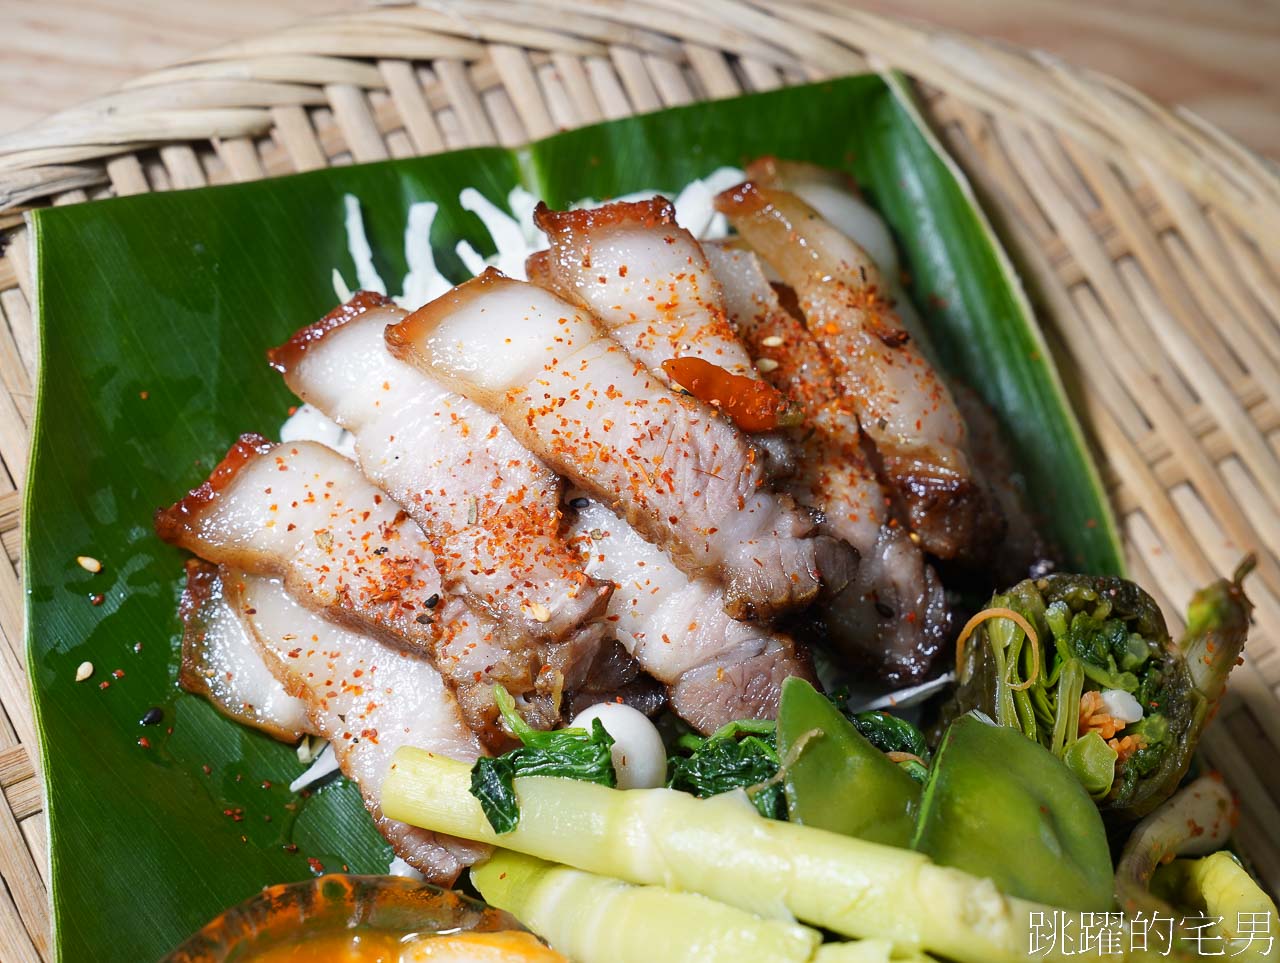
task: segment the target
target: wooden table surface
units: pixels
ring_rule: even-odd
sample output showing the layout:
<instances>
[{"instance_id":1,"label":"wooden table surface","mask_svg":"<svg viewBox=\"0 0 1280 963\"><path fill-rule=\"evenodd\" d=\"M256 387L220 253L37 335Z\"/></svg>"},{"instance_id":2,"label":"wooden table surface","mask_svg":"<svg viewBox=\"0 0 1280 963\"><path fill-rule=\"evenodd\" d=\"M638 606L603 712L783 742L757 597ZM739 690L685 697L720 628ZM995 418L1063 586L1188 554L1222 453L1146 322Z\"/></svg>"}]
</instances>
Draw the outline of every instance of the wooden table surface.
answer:
<instances>
[{"instance_id":1,"label":"wooden table surface","mask_svg":"<svg viewBox=\"0 0 1280 963\"><path fill-rule=\"evenodd\" d=\"M1125 81L1165 103L1185 105L1259 151L1280 158L1280 0L850 0L863 8L917 19L1044 50ZM129 78L230 41L320 13L351 8L357 0L0 0L0 26L5 30L6 50L0 61L0 134L32 122L51 112L111 89Z\"/></svg>"}]
</instances>

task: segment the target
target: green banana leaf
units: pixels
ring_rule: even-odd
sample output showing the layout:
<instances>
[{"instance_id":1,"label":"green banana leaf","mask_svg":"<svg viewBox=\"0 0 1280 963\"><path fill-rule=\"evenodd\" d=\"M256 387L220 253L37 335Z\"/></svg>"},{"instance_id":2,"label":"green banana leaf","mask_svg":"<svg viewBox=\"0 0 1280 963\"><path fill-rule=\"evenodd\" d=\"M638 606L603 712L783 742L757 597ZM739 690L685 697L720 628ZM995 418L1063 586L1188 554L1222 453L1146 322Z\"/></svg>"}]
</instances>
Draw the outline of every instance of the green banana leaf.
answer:
<instances>
[{"instance_id":1,"label":"green banana leaf","mask_svg":"<svg viewBox=\"0 0 1280 963\"><path fill-rule=\"evenodd\" d=\"M473 186L498 205L521 182L553 204L651 186L674 189L718 166L769 153L852 169L897 233L918 299L950 364L997 408L1020 456L1034 497L1069 565L1097 572L1118 572L1121 556L1102 491L1016 280L965 186L925 129L897 81L858 77L659 113L559 135L518 152L490 149L321 171L267 182L133 197L37 211L32 219L42 363L24 533L29 665L47 783L56 946L62 960L154 960L219 911L269 883L305 877L317 859L328 871L385 872L391 852L372 828L353 787L340 780L303 800L286 788L301 769L292 749L230 722L176 687L181 554L152 536L151 513L202 479L238 433L249 430L274 435L293 401L262 352L333 306L332 269L355 278L343 227L343 194L359 196L377 269L393 285L404 274L403 235L408 205L426 199L441 205L431 236L439 266L454 280L466 275L452 248L462 238L486 253L492 248L479 220L457 204L460 188ZM162 724L143 728L138 720L153 706L165 710ZM98 575L76 565L81 554L103 561ZM83 661L94 663L92 679L74 681Z\"/></svg>"}]
</instances>

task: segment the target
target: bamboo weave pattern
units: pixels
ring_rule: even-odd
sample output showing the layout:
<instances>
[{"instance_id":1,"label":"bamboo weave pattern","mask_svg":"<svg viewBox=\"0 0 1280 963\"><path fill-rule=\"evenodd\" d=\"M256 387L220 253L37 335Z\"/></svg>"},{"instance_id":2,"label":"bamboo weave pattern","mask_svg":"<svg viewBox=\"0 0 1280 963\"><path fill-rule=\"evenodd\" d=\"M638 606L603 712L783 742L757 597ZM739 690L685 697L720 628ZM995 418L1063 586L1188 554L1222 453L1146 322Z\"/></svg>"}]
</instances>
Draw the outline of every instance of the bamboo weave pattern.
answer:
<instances>
[{"instance_id":1,"label":"bamboo weave pattern","mask_svg":"<svg viewBox=\"0 0 1280 963\"><path fill-rule=\"evenodd\" d=\"M514 145L563 129L676 105L873 69L899 68L917 81L928 118L972 182L1027 284L1099 460L1124 534L1131 573L1175 617L1196 587L1230 571L1243 552L1256 551L1260 564L1250 584L1257 624L1225 705L1204 739L1206 753L1242 799L1240 841L1273 891L1280 888L1280 320L1280 175L1275 167L1197 119L1160 108L1124 86L1039 55L872 16L834 0L628 0L431 0L419 6L389 5L313 21L241 42L131 82L122 90L0 139L0 462L0 538L9 564L0 564L0 857L0 959L15 963L52 957L45 886L47 840L24 664L19 526L37 360L23 210L27 207L262 178L318 168L491 144Z\"/></svg>"}]
</instances>

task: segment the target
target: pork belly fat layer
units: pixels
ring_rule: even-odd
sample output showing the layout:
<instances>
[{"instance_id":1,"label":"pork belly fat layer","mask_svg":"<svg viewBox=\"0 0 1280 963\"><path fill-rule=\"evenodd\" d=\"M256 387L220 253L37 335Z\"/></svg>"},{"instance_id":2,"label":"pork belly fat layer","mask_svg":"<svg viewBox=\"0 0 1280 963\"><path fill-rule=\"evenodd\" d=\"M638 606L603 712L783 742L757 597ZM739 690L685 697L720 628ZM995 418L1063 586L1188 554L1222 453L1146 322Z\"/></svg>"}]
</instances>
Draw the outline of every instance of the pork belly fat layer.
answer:
<instances>
[{"instance_id":1,"label":"pork belly fat layer","mask_svg":"<svg viewBox=\"0 0 1280 963\"><path fill-rule=\"evenodd\" d=\"M795 195L746 183L719 195L716 203L752 247L795 289L809 329L822 346L844 390L853 398L861 425L875 444L885 470L907 508L912 525L930 552L944 558L984 559L1002 535L1003 522L980 485L976 484L965 448L965 427L947 388L894 314L875 264L861 247L832 227Z\"/></svg>"},{"instance_id":2,"label":"pork belly fat layer","mask_svg":"<svg viewBox=\"0 0 1280 963\"><path fill-rule=\"evenodd\" d=\"M716 578L725 584L727 608L734 617L763 619L807 603L817 596L827 564L844 585L846 556L834 541L812 538L813 522L808 512L767 488L760 459L742 434L727 421L674 395L581 313L546 291L491 271L436 300L386 332L393 353L433 373L498 414L517 437L560 472L601 500L666 551L688 575Z\"/></svg>"},{"instance_id":3,"label":"pork belly fat layer","mask_svg":"<svg viewBox=\"0 0 1280 963\"><path fill-rule=\"evenodd\" d=\"M615 339L662 380L661 362L679 357L697 357L740 375L756 377L751 361L728 322L719 285L698 242L675 222L673 205L663 197L645 201L615 203L592 209L553 211L540 204L534 220L547 235L551 244L547 275L558 295L589 310Z\"/></svg>"},{"instance_id":4,"label":"pork belly fat layer","mask_svg":"<svg viewBox=\"0 0 1280 963\"><path fill-rule=\"evenodd\" d=\"M208 480L175 505L156 513L156 530L162 538L214 562L234 566L254 574L282 577L293 594L334 618L412 645L426 646L440 633L431 612L442 592L433 552L425 537L392 500L370 485L351 462L321 444L302 442L273 445L260 437L247 435L239 440Z\"/></svg>"},{"instance_id":5,"label":"pork belly fat layer","mask_svg":"<svg viewBox=\"0 0 1280 963\"><path fill-rule=\"evenodd\" d=\"M303 701L289 695L269 670L255 646L250 631L225 596L216 565L190 558L186 564L186 581L179 608L183 629L179 683L183 689L208 700L217 710L233 720L258 729L282 741L295 743L305 734L313 734Z\"/></svg>"},{"instance_id":6,"label":"pork belly fat layer","mask_svg":"<svg viewBox=\"0 0 1280 963\"><path fill-rule=\"evenodd\" d=\"M598 502L578 498L570 529L591 573L617 584L609 606L609 615L615 636L646 672L667 685L673 709L702 732L708 733L735 719L776 717L781 680L791 673L811 677L808 658L790 638L765 627L731 619L726 612L722 586L709 579L690 579L660 550Z\"/></svg>"},{"instance_id":7,"label":"pork belly fat layer","mask_svg":"<svg viewBox=\"0 0 1280 963\"><path fill-rule=\"evenodd\" d=\"M540 204L534 219L550 240L550 250L530 258L529 279L588 310L612 337L664 384L674 379L688 390L690 382L664 368L664 364L694 358L755 382L761 378L728 318L721 285L712 270L703 246L674 220L674 207L663 197L646 201L619 202L592 209L553 211ZM772 432L753 437L753 442L766 458L765 469L771 479L788 476L795 468L794 452L780 433ZM760 430L737 419L739 426L756 433Z\"/></svg>"},{"instance_id":8,"label":"pork belly fat layer","mask_svg":"<svg viewBox=\"0 0 1280 963\"><path fill-rule=\"evenodd\" d=\"M292 390L355 435L357 459L367 477L398 501L435 542L446 587L531 639L562 641L599 616L605 608L609 586L589 579L559 536L561 483L557 476L528 451L494 415L389 354L383 338L384 327L404 319L405 312L381 298L361 293L319 322L301 330L269 356Z\"/></svg>"},{"instance_id":9,"label":"pork belly fat layer","mask_svg":"<svg viewBox=\"0 0 1280 963\"><path fill-rule=\"evenodd\" d=\"M755 355L772 361L766 377L804 412L804 424L795 429L801 452L800 466L788 485L799 501L822 512L822 528L852 545L861 555L857 572L843 592L826 602L819 615L825 635L854 665L899 685L922 679L949 633L951 621L940 580L907 530L892 517L887 498L863 449L860 428L849 399L841 391L819 344L802 323L784 308L752 252L708 244L706 250L725 291L730 316Z\"/></svg>"},{"instance_id":10,"label":"pork belly fat layer","mask_svg":"<svg viewBox=\"0 0 1280 963\"><path fill-rule=\"evenodd\" d=\"M432 547L421 531L394 502L366 480L351 461L312 441L274 445L256 436L243 437L205 483L175 505L156 514L156 528L161 537L212 561L262 576L281 578L293 597L328 618L401 647L425 651L458 692L469 724L494 744L504 741L491 693L493 682L517 686L537 673L536 651L510 642L497 624L480 616L442 588Z\"/></svg>"},{"instance_id":11,"label":"pork belly fat layer","mask_svg":"<svg viewBox=\"0 0 1280 963\"><path fill-rule=\"evenodd\" d=\"M358 786L375 823L400 857L441 885L451 885L463 867L487 854L485 846L436 834L387 819L381 812L378 793L394 752L404 744L465 761L473 761L481 751L477 739L461 720L458 705L439 674L424 657L387 646L372 638L330 623L291 598L280 581L223 571L227 594L251 629L256 646L273 673L290 692L305 703L308 720L317 733L330 741L342 772Z\"/></svg>"}]
</instances>

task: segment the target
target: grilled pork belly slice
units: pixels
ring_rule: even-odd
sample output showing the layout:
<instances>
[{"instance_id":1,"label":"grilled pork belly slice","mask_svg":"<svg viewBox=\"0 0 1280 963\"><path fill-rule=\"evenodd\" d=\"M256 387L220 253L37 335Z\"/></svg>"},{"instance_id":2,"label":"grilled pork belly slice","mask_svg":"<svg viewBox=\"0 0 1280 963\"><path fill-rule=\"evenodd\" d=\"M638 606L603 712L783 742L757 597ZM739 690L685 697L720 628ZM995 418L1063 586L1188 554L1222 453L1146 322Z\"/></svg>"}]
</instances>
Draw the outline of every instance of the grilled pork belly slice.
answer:
<instances>
[{"instance_id":1,"label":"grilled pork belly slice","mask_svg":"<svg viewBox=\"0 0 1280 963\"><path fill-rule=\"evenodd\" d=\"M587 577L559 535L561 481L521 445L495 416L388 354L383 336L384 327L402 320L406 313L383 296L362 291L320 321L297 332L287 343L268 355L294 392L355 436L357 462L368 477L402 505L433 541L447 588L530 639L553 643L585 630L598 640L599 629L589 625L603 613L610 588Z\"/></svg>"},{"instance_id":2,"label":"grilled pork belly slice","mask_svg":"<svg viewBox=\"0 0 1280 963\"><path fill-rule=\"evenodd\" d=\"M258 436L243 435L206 481L176 504L155 514L158 535L208 560L260 576L281 578L293 598L329 619L397 646L423 651L458 692L469 725L496 745L504 741L491 695L492 683L523 680L539 668L530 664L533 651L504 643L500 627L474 614L461 600L444 592L431 543L398 505L367 481L352 462L314 441L273 444Z\"/></svg>"},{"instance_id":3,"label":"grilled pork belly slice","mask_svg":"<svg viewBox=\"0 0 1280 963\"><path fill-rule=\"evenodd\" d=\"M995 499L1006 522L1005 535L992 561L992 582L997 585L1012 585L1034 573L1043 574L1052 569L1051 554L1032 517L1021 475L1005 442L1008 435L1001 427L995 413L978 394L966 385L956 383L952 387L957 404L964 417L969 435L969 448L983 480Z\"/></svg>"},{"instance_id":4,"label":"grilled pork belly slice","mask_svg":"<svg viewBox=\"0 0 1280 963\"><path fill-rule=\"evenodd\" d=\"M843 588L848 549L832 539L813 536L813 519L790 498L770 492L756 451L730 422L670 391L584 314L538 286L508 279L492 269L432 302L386 332L393 354L420 367L496 413L525 445L580 487L600 499L663 549L692 577L710 577L724 583L727 610L736 618L764 619L809 603L817 594L825 576Z\"/></svg>"},{"instance_id":5,"label":"grilled pork belly slice","mask_svg":"<svg viewBox=\"0 0 1280 963\"><path fill-rule=\"evenodd\" d=\"M244 622L225 596L216 566L196 558L186 562L186 581L179 608L183 629L179 683L184 690L205 698L220 712L237 722L256 728L282 741L295 743L305 734L313 734L303 701L289 695L264 663Z\"/></svg>"},{"instance_id":6,"label":"grilled pork belly slice","mask_svg":"<svg viewBox=\"0 0 1280 963\"><path fill-rule=\"evenodd\" d=\"M395 750L408 744L455 759L472 762L481 752L478 740L461 719L459 707L441 677L424 656L388 646L364 634L334 624L292 599L281 581L228 571L221 569L225 595L251 633L258 653L289 694L303 701L311 729L330 742L342 772L357 785L377 826L399 856L439 885L452 885L462 868L487 855L488 847L422 830L387 818L380 812L379 791Z\"/></svg>"},{"instance_id":7,"label":"grilled pork belly slice","mask_svg":"<svg viewBox=\"0 0 1280 963\"><path fill-rule=\"evenodd\" d=\"M853 399L860 424L875 445L887 475L907 509L912 526L928 551L942 558L987 559L1003 535L1004 523L983 485L976 481L966 449L965 425L948 390L892 310L876 265L859 245L835 229L795 195L747 182L718 196L717 205L753 249L769 262L796 293L809 330L821 345L844 391Z\"/></svg>"},{"instance_id":8,"label":"grilled pork belly slice","mask_svg":"<svg viewBox=\"0 0 1280 963\"><path fill-rule=\"evenodd\" d=\"M788 637L765 627L731 619L726 613L722 586L708 578L690 579L661 551L596 500L574 499L576 512L571 518L571 530L592 574L616 584L608 609L613 631L618 640L646 672L667 686L671 706L681 717L702 732L708 733L735 719L776 717L781 682L790 674L814 679L807 653Z\"/></svg>"},{"instance_id":9,"label":"grilled pork belly slice","mask_svg":"<svg viewBox=\"0 0 1280 963\"><path fill-rule=\"evenodd\" d=\"M756 377L751 360L727 319L719 283L712 273L701 247L688 231L676 224L674 207L666 198L656 197L650 200L613 203L594 208L554 212L541 203L534 213L535 224L546 233L550 243L545 276L539 268L530 277L545 277L558 296L589 311L615 340L665 382L661 363L679 357L698 357L738 375Z\"/></svg>"},{"instance_id":10,"label":"grilled pork belly slice","mask_svg":"<svg viewBox=\"0 0 1280 963\"><path fill-rule=\"evenodd\" d=\"M799 445L800 466L789 487L799 500L821 512L821 528L851 544L861 555L857 572L844 591L824 605L820 614L826 636L853 662L898 685L920 680L950 632L950 617L941 582L904 526L892 516L887 498L863 450L859 422L816 340L799 320L784 309L753 252L709 243L705 249L725 292L730 317L758 359L766 359L767 378L804 412L804 423L794 429Z\"/></svg>"},{"instance_id":11,"label":"grilled pork belly slice","mask_svg":"<svg viewBox=\"0 0 1280 963\"><path fill-rule=\"evenodd\" d=\"M617 202L590 209L553 211L540 204L534 215L537 226L547 234L551 248L530 258L529 278L589 311L613 338L663 382L670 384L680 359L697 358L735 375L757 381L760 377L726 314L722 290L698 241L675 221L675 208L663 197L637 202ZM783 477L795 469L794 455L778 432L765 432L751 439L765 457L769 478ZM715 398L699 396L702 400L715 403ZM690 384L674 377L686 389Z\"/></svg>"}]
</instances>

